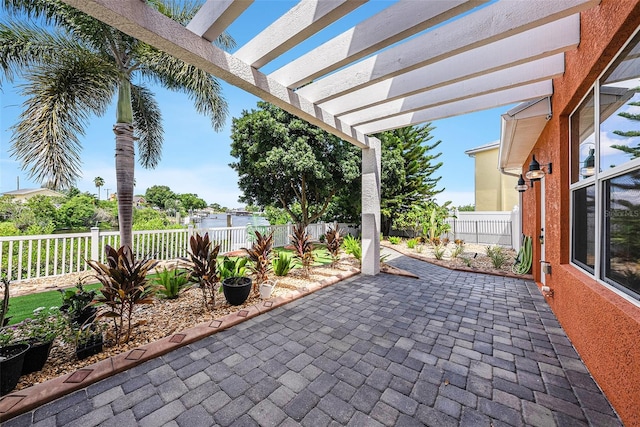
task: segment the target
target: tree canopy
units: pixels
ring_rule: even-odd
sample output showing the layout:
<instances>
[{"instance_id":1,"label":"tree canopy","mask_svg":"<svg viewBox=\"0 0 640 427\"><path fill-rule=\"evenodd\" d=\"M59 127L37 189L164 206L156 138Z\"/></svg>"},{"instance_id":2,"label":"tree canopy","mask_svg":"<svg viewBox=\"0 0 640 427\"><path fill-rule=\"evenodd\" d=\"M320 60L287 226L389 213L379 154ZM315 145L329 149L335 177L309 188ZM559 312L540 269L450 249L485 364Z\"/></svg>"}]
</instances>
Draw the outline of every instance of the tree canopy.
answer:
<instances>
[{"instance_id":1,"label":"tree canopy","mask_svg":"<svg viewBox=\"0 0 640 427\"><path fill-rule=\"evenodd\" d=\"M229 165L239 174L239 186L244 194L239 201L264 207L269 205L284 208L295 223L309 224L321 217L338 191L360 177L360 159L359 150L351 144L336 137L262 100L254 111L243 111L241 117L233 119L231 153L237 160ZM298 213L294 208L297 203L300 209Z\"/></svg>"}]
</instances>

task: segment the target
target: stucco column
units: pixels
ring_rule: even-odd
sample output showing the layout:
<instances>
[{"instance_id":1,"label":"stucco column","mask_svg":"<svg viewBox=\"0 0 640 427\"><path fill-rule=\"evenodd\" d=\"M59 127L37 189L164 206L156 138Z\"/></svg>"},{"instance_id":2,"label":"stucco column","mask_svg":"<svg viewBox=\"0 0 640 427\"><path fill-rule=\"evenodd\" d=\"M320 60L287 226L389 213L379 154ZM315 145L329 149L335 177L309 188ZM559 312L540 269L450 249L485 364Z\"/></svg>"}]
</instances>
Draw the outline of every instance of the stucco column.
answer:
<instances>
[{"instance_id":1,"label":"stucco column","mask_svg":"<svg viewBox=\"0 0 640 427\"><path fill-rule=\"evenodd\" d=\"M380 205L381 183L381 144L379 139L369 137L369 148L362 149L362 273L366 275L375 275L379 273L380 269Z\"/></svg>"}]
</instances>

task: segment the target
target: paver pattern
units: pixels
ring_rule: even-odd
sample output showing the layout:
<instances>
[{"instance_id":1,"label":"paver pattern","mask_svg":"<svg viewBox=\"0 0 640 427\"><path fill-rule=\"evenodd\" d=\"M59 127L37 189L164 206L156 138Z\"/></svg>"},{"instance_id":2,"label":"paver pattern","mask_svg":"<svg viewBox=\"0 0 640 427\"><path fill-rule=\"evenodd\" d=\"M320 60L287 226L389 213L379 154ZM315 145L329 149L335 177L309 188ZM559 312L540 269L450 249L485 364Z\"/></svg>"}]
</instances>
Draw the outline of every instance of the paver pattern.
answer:
<instances>
[{"instance_id":1,"label":"paver pattern","mask_svg":"<svg viewBox=\"0 0 640 427\"><path fill-rule=\"evenodd\" d=\"M611 406L589 374L534 283L516 279L453 271L398 255L389 263L420 275L420 280L382 274L375 277L360 276L340 283L78 391L6 422L5 426L175 426L272 426L283 425L326 426L330 425L385 426L427 425L432 426L622 426Z\"/></svg>"}]
</instances>

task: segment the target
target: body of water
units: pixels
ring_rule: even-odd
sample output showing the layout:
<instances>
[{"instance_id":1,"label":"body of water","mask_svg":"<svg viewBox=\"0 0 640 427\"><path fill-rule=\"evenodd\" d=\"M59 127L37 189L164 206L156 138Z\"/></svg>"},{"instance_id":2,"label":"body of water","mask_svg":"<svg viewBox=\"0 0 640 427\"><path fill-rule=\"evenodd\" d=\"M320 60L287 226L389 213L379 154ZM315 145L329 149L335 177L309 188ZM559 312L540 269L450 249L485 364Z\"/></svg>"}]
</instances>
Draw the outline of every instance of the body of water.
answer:
<instances>
[{"instance_id":1,"label":"body of water","mask_svg":"<svg viewBox=\"0 0 640 427\"><path fill-rule=\"evenodd\" d=\"M257 216L243 216L231 215L232 225L234 227L244 227L250 224L253 225L269 225L269 223L265 217ZM220 214L214 214L202 219L200 223L196 224L196 228L206 228L227 227L227 215L223 213Z\"/></svg>"}]
</instances>

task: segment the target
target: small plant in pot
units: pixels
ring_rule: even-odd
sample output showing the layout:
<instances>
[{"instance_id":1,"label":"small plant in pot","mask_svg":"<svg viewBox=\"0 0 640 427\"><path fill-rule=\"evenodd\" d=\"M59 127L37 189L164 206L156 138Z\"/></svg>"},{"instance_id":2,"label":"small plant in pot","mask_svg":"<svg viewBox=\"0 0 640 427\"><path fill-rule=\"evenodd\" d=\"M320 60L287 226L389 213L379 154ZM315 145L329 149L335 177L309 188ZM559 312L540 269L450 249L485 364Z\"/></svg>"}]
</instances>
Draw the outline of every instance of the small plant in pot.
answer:
<instances>
[{"instance_id":1,"label":"small plant in pot","mask_svg":"<svg viewBox=\"0 0 640 427\"><path fill-rule=\"evenodd\" d=\"M86 323L90 323L95 320L97 309L93 304L98 292L85 290L82 279L76 285L76 287L58 291L62 294L62 305L60 310L68 315L70 322L74 325L79 326Z\"/></svg>"},{"instance_id":2,"label":"small plant in pot","mask_svg":"<svg viewBox=\"0 0 640 427\"><path fill-rule=\"evenodd\" d=\"M24 375L41 370L45 364L49 356L54 341L57 337L62 336L68 325L67 319L58 307L52 307L48 309L44 307L39 307L33 311L33 315L15 326L16 336L18 340L28 343L30 346L25 356L25 360L21 372Z\"/></svg>"},{"instance_id":3,"label":"small plant in pot","mask_svg":"<svg viewBox=\"0 0 640 427\"><path fill-rule=\"evenodd\" d=\"M243 304L246 300L251 292L252 288L252 279L246 276L246 266L248 259L243 257L231 258L225 256L219 267L220 277L222 280L222 286L225 297L229 304L235 306Z\"/></svg>"},{"instance_id":4,"label":"small plant in pot","mask_svg":"<svg viewBox=\"0 0 640 427\"><path fill-rule=\"evenodd\" d=\"M103 332L105 328L105 324L99 322L83 325L78 329L75 338L76 348L75 352L78 360L82 360L99 353L102 352L104 343Z\"/></svg>"}]
</instances>

